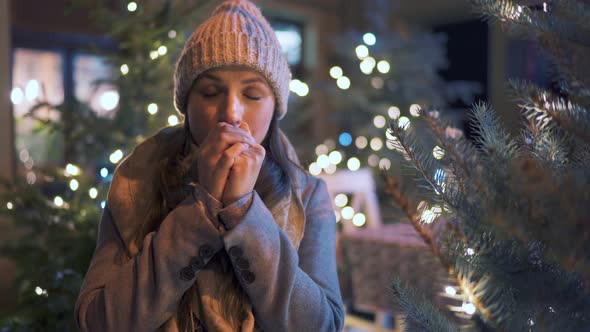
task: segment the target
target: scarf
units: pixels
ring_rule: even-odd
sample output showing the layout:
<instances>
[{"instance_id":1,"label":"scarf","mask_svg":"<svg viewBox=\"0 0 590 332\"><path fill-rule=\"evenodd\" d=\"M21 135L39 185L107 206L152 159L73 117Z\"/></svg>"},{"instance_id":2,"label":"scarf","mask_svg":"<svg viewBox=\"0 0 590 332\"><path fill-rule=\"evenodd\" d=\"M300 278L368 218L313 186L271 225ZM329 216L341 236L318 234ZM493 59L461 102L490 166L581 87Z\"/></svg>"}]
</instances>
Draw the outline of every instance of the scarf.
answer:
<instances>
[{"instance_id":1,"label":"scarf","mask_svg":"<svg viewBox=\"0 0 590 332\"><path fill-rule=\"evenodd\" d=\"M138 224L148 219L147 213L150 209L146 207L147 202L155 202L149 195L156 195L158 191L154 180L159 176L158 171L159 159L162 155L160 149L164 142L177 141L184 146L185 153L195 156L197 147L186 138L187 135L182 125L165 128L136 147L133 151L117 169L115 173L108 193L107 202L116 226L131 257L136 256L142 245L135 240L135 232ZM197 289L195 300L191 305L191 310L204 325L209 332L218 331L234 331L230 324L219 314L218 301L220 291L237 293L236 289L222 289L214 286L233 276L228 273L220 273L223 269L219 260L212 259L208 264L214 276L210 277L203 277L198 274L195 282L196 286L188 290ZM302 238L305 222L304 206L302 202L303 180L304 174L296 169L289 170L293 185L290 193L270 210L275 222L287 235L296 251ZM299 166L299 160L293 147L283 132L279 130L281 142L289 158ZM241 331L252 331L256 329L251 306L249 302L244 309L247 313L246 318L241 324ZM178 331L176 319L176 314L161 327L159 331Z\"/></svg>"}]
</instances>

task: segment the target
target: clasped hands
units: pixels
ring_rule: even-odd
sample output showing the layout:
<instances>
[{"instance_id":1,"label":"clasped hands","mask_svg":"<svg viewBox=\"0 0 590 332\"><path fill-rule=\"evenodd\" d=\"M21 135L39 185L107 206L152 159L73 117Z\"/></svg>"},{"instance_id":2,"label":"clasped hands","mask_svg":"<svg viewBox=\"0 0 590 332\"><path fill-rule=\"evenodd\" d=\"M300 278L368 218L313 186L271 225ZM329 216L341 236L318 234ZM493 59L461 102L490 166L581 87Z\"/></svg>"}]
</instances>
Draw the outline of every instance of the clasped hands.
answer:
<instances>
[{"instance_id":1,"label":"clasped hands","mask_svg":"<svg viewBox=\"0 0 590 332\"><path fill-rule=\"evenodd\" d=\"M198 154L198 181L210 194L226 207L248 193L252 192L260 171L266 152L264 147L257 143L251 134L248 124L243 122L237 127L225 122L220 122L210 131L201 144Z\"/></svg>"}]
</instances>

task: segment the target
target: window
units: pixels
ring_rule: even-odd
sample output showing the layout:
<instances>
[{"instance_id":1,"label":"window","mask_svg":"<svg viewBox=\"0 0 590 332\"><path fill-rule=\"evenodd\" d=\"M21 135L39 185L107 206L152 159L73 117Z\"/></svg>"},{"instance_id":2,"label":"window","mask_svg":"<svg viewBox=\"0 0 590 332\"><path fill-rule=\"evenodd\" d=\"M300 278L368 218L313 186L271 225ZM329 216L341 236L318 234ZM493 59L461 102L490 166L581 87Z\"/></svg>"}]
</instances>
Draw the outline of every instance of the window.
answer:
<instances>
[{"instance_id":1,"label":"window","mask_svg":"<svg viewBox=\"0 0 590 332\"><path fill-rule=\"evenodd\" d=\"M300 78L303 73L303 24L283 19L270 19L269 21L276 34L284 54L286 55L288 63L294 76Z\"/></svg>"}]
</instances>

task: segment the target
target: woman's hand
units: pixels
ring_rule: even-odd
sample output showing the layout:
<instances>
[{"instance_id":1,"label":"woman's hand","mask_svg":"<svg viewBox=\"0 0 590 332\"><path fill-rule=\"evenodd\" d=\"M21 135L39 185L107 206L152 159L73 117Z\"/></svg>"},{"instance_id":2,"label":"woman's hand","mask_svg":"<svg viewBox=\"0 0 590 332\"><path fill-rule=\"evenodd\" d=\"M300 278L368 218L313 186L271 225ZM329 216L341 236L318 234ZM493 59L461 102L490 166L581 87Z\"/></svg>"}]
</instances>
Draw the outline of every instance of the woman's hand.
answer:
<instances>
[{"instance_id":1,"label":"woman's hand","mask_svg":"<svg viewBox=\"0 0 590 332\"><path fill-rule=\"evenodd\" d=\"M235 160L238 155L247 150L250 145L256 145L255 141L248 131L235 127L227 123L218 123L215 128L210 131L201 144L198 154L198 182L214 197L218 200L223 202L224 190L229 175ZM242 169L243 165L238 168Z\"/></svg>"},{"instance_id":2,"label":"woman's hand","mask_svg":"<svg viewBox=\"0 0 590 332\"><path fill-rule=\"evenodd\" d=\"M221 201L225 207L226 206L234 202L246 194L252 192L259 175L260 170L265 157L266 150L263 146L253 142L246 150L239 152L229 173ZM251 134L248 126L246 122L242 122L241 128L251 137Z\"/></svg>"}]
</instances>

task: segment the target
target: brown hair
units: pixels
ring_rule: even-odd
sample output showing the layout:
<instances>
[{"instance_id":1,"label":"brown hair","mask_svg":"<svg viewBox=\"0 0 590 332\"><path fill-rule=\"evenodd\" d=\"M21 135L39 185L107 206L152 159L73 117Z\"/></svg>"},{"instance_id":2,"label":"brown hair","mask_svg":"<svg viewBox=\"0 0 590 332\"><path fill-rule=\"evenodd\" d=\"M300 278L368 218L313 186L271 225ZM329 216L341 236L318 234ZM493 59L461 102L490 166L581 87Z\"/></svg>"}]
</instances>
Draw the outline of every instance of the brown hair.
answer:
<instances>
[{"instance_id":1,"label":"brown hair","mask_svg":"<svg viewBox=\"0 0 590 332\"><path fill-rule=\"evenodd\" d=\"M185 129L183 135L176 135L162 144L158 150L160 161L154 186L153 197L149 200L148 215L145 223L136 225L134 240L140 246L144 237L149 233L156 230L162 221L192 190L187 184L190 178L196 179L194 163L196 158L188 153L191 142L190 132L185 119ZM267 207L271 208L287 195L294 185L294 172L304 170L289 158L281 140L278 122L278 113L276 109L267 134L262 144L267 151L259 176L254 188L260 196ZM243 309L249 300L233 272L228 255L220 252L211 259L219 261L223 273L231 274L232 278L225 278L225 282L220 285L221 289L236 289L238 293L226 292L219 300L223 315L232 325L237 327L245 318L245 313ZM182 297L179 303L177 314L178 325L180 331L188 331L194 329L190 305L196 293L196 287L194 284Z\"/></svg>"}]
</instances>

